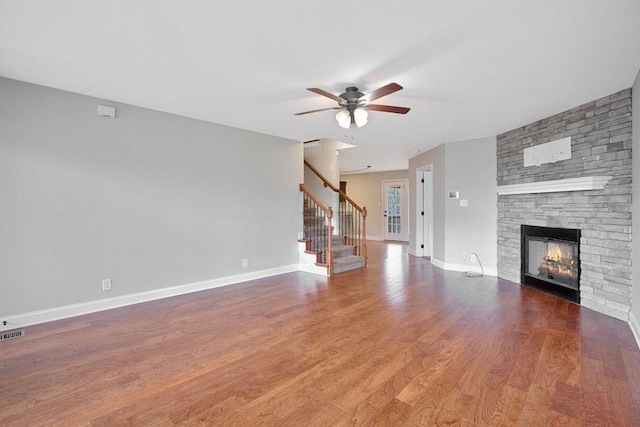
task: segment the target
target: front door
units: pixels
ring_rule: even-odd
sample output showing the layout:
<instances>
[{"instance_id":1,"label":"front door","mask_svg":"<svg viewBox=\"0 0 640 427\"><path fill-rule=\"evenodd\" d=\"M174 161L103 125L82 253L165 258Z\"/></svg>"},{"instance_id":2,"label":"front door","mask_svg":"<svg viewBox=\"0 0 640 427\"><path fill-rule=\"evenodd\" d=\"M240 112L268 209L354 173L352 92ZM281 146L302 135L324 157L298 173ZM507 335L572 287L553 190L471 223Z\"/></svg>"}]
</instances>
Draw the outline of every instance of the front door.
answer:
<instances>
[{"instance_id":1,"label":"front door","mask_svg":"<svg viewBox=\"0 0 640 427\"><path fill-rule=\"evenodd\" d=\"M385 204L383 216L384 220L384 240L393 240L408 241L407 194L407 181L385 181L383 184L383 192Z\"/></svg>"}]
</instances>

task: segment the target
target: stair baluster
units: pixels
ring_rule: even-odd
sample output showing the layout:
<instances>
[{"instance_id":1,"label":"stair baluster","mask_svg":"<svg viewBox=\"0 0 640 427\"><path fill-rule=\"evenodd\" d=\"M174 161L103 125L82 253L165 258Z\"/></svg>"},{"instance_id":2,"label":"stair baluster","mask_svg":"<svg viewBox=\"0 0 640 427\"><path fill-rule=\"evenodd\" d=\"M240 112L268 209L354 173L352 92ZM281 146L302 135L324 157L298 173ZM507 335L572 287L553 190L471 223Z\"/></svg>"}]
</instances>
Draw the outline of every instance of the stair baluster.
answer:
<instances>
[{"instance_id":1,"label":"stair baluster","mask_svg":"<svg viewBox=\"0 0 640 427\"><path fill-rule=\"evenodd\" d=\"M300 184L300 190L303 194L304 211L303 211L305 227L304 228L304 239L310 242L310 250L314 252L318 255L318 263L328 266L329 271L329 275L333 275L332 248L332 225L333 211L331 207L327 207L310 193L306 189L304 184Z\"/></svg>"}]
</instances>

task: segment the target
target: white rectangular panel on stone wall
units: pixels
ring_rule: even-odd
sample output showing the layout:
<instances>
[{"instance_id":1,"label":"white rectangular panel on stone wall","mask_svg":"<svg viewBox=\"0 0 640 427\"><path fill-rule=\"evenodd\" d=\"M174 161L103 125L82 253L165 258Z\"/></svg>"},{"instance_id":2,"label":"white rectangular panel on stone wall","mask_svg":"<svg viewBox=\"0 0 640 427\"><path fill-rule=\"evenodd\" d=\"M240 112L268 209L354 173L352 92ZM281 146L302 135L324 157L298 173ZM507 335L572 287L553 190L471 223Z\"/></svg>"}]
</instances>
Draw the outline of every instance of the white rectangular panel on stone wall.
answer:
<instances>
[{"instance_id":1,"label":"white rectangular panel on stone wall","mask_svg":"<svg viewBox=\"0 0 640 427\"><path fill-rule=\"evenodd\" d=\"M535 166L540 166L541 164L552 163L562 160L566 160L571 158L571 137L566 137L564 138L530 147L524 149L524 167Z\"/></svg>"}]
</instances>

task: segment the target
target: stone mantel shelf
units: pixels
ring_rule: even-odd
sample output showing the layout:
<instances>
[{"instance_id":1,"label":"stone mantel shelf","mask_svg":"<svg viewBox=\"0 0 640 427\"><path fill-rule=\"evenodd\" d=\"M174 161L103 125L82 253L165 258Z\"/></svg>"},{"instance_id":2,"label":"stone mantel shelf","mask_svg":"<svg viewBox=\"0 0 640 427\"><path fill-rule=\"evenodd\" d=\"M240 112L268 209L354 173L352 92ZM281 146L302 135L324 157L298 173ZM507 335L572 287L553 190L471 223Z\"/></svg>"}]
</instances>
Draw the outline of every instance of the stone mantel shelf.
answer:
<instances>
[{"instance_id":1,"label":"stone mantel shelf","mask_svg":"<svg viewBox=\"0 0 640 427\"><path fill-rule=\"evenodd\" d=\"M612 176L588 176L586 177L574 178L518 184L499 186L497 188L497 195L504 195L527 194L541 193L575 191L596 190L602 190L608 182L612 179Z\"/></svg>"}]
</instances>

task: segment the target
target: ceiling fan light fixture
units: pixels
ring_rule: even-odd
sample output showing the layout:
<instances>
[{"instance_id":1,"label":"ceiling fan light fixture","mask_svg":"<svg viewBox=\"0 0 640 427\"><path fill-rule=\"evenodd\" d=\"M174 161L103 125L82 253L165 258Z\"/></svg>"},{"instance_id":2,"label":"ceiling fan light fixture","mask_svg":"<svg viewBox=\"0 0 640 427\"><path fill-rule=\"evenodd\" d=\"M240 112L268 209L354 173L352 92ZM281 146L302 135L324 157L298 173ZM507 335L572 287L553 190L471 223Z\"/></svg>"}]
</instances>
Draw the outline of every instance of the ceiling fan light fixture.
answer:
<instances>
[{"instance_id":1,"label":"ceiling fan light fixture","mask_svg":"<svg viewBox=\"0 0 640 427\"><path fill-rule=\"evenodd\" d=\"M294 115L304 115L317 112L331 110L339 110L335 116L339 126L345 129L349 129L352 123L358 127L362 127L368 123L368 110L382 112L400 114L406 114L411 108L395 106L375 104L371 104L370 102L403 89L402 86L396 83L390 83L367 94L358 91L358 88L353 86L347 87L345 92L339 95L336 95L319 88L306 88L308 90L337 102L338 106L322 108L298 113Z\"/></svg>"},{"instance_id":2,"label":"ceiling fan light fixture","mask_svg":"<svg viewBox=\"0 0 640 427\"><path fill-rule=\"evenodd\" d=\"M336 115L336 119L340 127L347 129L350 127L351 121L351 115L349 111L345 109L341 109Z\"/></svg>"},{"instance_id":3,"label":"ceiling fan light fixture","mask_svg":"<svg viewBox=\"0 0 640 427\"><path fill-rule=\"evenodd\" d=\"M368 120L368 114L366 110L361 108L356 108L353 113L354 117L354 121L357 126L357 127L361 127L367 124Z\"/></svg>"}]
</instances>

